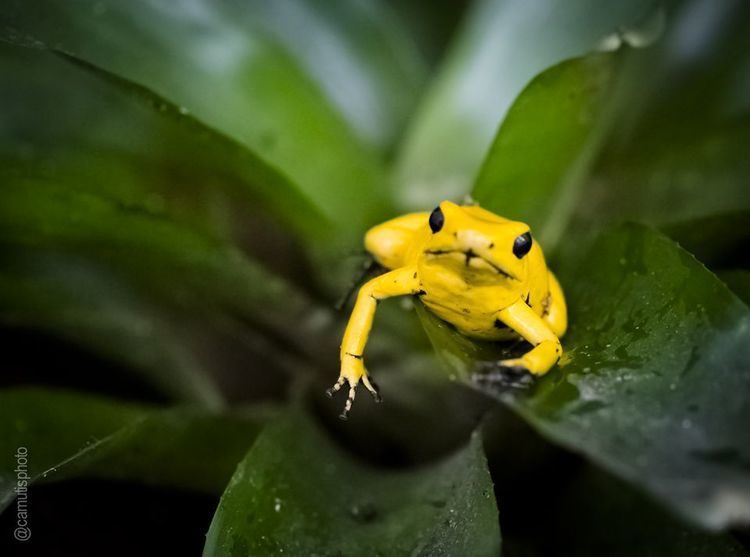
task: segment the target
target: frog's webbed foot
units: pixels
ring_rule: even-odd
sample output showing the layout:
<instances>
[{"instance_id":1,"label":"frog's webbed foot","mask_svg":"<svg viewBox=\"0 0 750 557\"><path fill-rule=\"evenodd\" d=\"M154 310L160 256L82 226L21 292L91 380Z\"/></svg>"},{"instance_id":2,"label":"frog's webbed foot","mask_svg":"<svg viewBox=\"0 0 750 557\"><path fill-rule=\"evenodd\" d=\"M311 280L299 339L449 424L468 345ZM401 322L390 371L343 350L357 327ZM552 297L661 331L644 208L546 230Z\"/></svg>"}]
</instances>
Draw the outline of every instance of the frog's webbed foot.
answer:
<instances>
[{"instance_id":1,"label":"frog's webbed foot","mask_svg":"<svg viewBox=\"0 0 750 557\"><path fill-rule=\"evenodd\" d=\"M505 390L513 389L522 390L529 389L534 382L534 377L524 365L518 360L506 360L498 362L481 362L475 367L475 371L471 377L473 383L479 387L500 389Z\"/></svg>"},{"instance_id":2,"label":"frog's webbed foot","mask_svg":"<svg viewBox=\"0 0 750 557\"><path fill-rule=\"evenodd\" d=\"M382 398L380 394L377 385L369 379L368 375L364 373L359 377L348 377L342 373L335 384L325 392L330 399L334 394L340 390L348 383L349 387L348 395L345 404L344 409L339 416L340 419L347 420L356 396L356 389L360 380L371 394L376 402L382 402Z\"/></svg>"}]
</instances>

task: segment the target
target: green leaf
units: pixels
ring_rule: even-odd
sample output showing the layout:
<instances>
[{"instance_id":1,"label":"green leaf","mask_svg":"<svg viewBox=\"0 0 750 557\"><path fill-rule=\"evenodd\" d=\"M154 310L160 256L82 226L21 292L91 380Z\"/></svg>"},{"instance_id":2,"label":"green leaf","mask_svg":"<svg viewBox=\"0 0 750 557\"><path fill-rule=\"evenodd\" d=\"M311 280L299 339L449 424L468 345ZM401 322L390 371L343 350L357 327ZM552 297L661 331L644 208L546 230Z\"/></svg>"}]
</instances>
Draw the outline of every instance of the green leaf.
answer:
<instances>
[{"instance_id":1,"label":"green leaf","mask_svg":"<svg viewBox=\"0 0 750 557\"><path fill-rule=\"evenodd\" d=\"M731 270L721 271L717 274L721 280L742 300L747 304L750 305L750 270L746 270Z\"/></svg>"},{"instance_id":2,"label":"green leaf","mask_svg":"<svg viewBox=\"0 0 750 557\"><path fill-rule=\"evenodd\" d=\"M302 67L363 140L383 150L391 148L411 112L419 93L426 74L425 64L414 43L409 31L382 0L351 2L344 0L294 0L282 3L257 0L247 2L234 0L218 6L247 30L266 33L286 49L298 65Z\"/></svg>"},{"instance_id":3,"label":"green leaf","mask_svg":"<svg viewBox=\"0 0 750 557\"><path fill-rule=\"evenodd\" d=\"M749 434L744 425L750 418L750 408L744 394L750 386L750 311L709 271L669 239L647 228L634 225L620 227L600 238L588 253L562 266L558 274L565 291L571 318L570 329L562 344L566 352L558 367L539 380L530 394L492 393L508 404L548 439L585 454L590 460L646 490L688 518L708 527L718 528L748 520L750 513ZM494 359L502 354L496 345L471 343L429 316L426 330L460 380L467 380L477 360Z\"/></svg>"},{"instance_id":4,"label":"green leaf","mask_svg":"<svg viewBox=\"0 0 750 557\"><path fill-rule=\"evenodd\" d=\"M456 198L468 191L501 120L520 91L538 73L559 61L586 53L598 47L603 39L618 30L649 21L649 12L653 10L653 2L602 3L591 0L577 0L569 2L511 2L504 0L482 0L475 4L466 21L409 132L399 164L399 182L406 186L404 203L421 209L445 198Z\"/></svg>"},{"instance_id":5,"label":"green leaf","mask_svg":"<svg viewBox=\"0 0 750 557\"><path fill-rule=\"evenodd\" d=\"M472 195L483 207L506 217L527 222L548 249L555 244L575 207L580 187L597 153L606 128L604 115L615 79L618 59L614 54L598 54L566 61L539 74L521 93L509 110L492 145L476 180Z\"/></svg>"},{"instance_id":6,"label":"green leaf","mask_svg":"<svg viewBox=\"0 0 750 557\"><path fill-rule=\"evenodd\" d=\"M117 402L91 396L34 389L11 389L0 392L0 509L6 508L14 499L19 465L18 455L25 455L25 470L30 484L40 481L54 481L76 477L93 477L128 480L216 493L224 487L236 463L252 443L269 411L259 408L220 415L186 407L166 410Z\"/></svg>"},{"instance_id":7,"label":"green leaf","mask_svg":"<svg viewBox=\"0 0 750 557\"><path fill-rule=\"evenodd\" d=\"M311 421L310 417L296 411L271 425L264 431L239 467L222 498L208 534L204 556L288 553L301 555L324 554L371 555L498 555L500 543L497 512L479 436L473 436L468 446L442 461L416 470L380 470L356 461L333 444Z\"/></svg>"},{"instance_id":8,"label":"green leaf","mask_svg":"<svg viewBox=\"0 0 750 557\"><path fill-rule=\"evenodd\" d=\"M249 258L237 247L234 218L253 215L263 241L251 246L251 251L264 250L263 261L287 275L300 276L299 250L284 248L289 237L272 218L295 229L299 237L326 237L324 221L288 181L242 147L145 90L99 70L66 61L47 52L0 45L2 67L17 78L0 86L8 111L0 124L0 151L4 200L0 208L0 239L4 246L2 280L11 287L3 298L2 319L8 325L48 329L145 372L172 395L215 405L221 400L216 388L204 375L217 364L196 362L196 333L204 344L228 325L248 338L248 325L271 338L282 338L286 350L317 354L329 320L320 317L305 296ZM90 289L82 289L75 281L83 281Z\"/></svg>"},{"instance_id":9,"label":"green leaf","mask_svg":"<svg viewBox=\"0 0 750 557\"><path fill-rule=\"evenodd\" d=\"M750 140L747 107L735 101L747 64L733 54L748 31L742 22L702 38L701 57L692 57L678 46L692 23L690 7L673 6L663 38L650 49L623 49L617 53L593 55L565 62L540 73L516 99L502 124L475 183L474 195L483 205L503 215L530 222L548 250L562 240L571 220L575 228L597 228L627 217L658 225L750 207L746 184L750 169L742 146ZM716 20L743 22L743 6L719 6L706 0L704 9L724 14ZM624 30L617 41L633 41Z\"/></svg>"},{"instance_id":10,"label":"green leaf","mask_svg":"<svg viewBox=\"0 0 750 557\"><path fill-rule=\"evenodd\" d=\"M676 4L663 37L652 48L625 52L626 62L618 80L617 101L609 124L611 131L592 175L576 204L576 221L599 226L615 220L632 219L656 225L750 208L750 191L746 186L750 172L750 164L743 146L750 141L750 105L741 101L749 78L746 42L750 28L749 7L743 3L717 3L710 0L699 0ZM696 19L695 13L711 13L712 17ZM688 49L685 40L687 35L694 38Z\"/></svg>"},{"instance_id":11,"label":"green leaf","mask_svg":"<svg viewBox=\"0 0 750 557\"><path fill-rule=\"evenodd\" d=\"M750 166L742 146L750 141L750 119L746 116L723 118L721 122L696 122L689 130L682 129L675 122L689 121L693 112L692 107L683 114L674 115L674 122L654 126L648 117L627 148L607 148L589 183L584 186L577 205L576 218L598 224L626 219L634 219L660 227L687 220L709 218L716 214L750 209L750 191L746 186L750 170ZM637 118L625 114L616 122L633 121ZM652 78L643 75L642 80L647 81Z\"/></svg>"},{"instance_id":12,"label":"green leaf","mask_svg":"<svg viewBox=\"0 0 750 557\"><path fill-rule=\"evenodd\" d=\"M4 185L4 202L0 207L0 238L17 246L12 252L6 248L5 269L13 277L34 277L43 285L52 285L52 292L65 295L66 304L56 305L54 297L39 308L33 291L26 290L28 298L9 298L3 312L14 320L41 327L59 327L58 333L69 338L73 335L67 326L84 333L78 340L93 341L95 349L107 344L116 355L128 350L127 340L118 336L103 336L95 321L88 324L76 321L76 314L116 303L107 299L110 274L123 278L137 293L127 310L135 321L134 342L141 335L149 335L148 316L140 317L139 313L144 304L156 304L154 312L158 315L164 307L178 333L171 336L182 345L182 353L200 348L178 331L190 332L189 322L195 325L192 334L206 340L220 328L218 324L227 320L244 329L257 331L279 346L278 362L300 355L310 358L317 356L326 345L335 350L329 313L315 312L316 307L285 282L246 258L235 248L205 237L162 217L125 209L117 204L90 194L69 193L35 183L23 182ZM149 370L165 379L176 370L159 370L159 363L172 362L194 377L194 365L159 344L157 337L149 339L147 345L164 354L157 360L146 361ZM79 255L69 262L82 268L81 275L90 274L87 282L99 290L80 292L71 278L58 282L71 269L67 261L44 261L44 252ZM179 320L180 312L187 312L189 319ZM163 329L164 323L157 319L156 330ZM216 366L215 362L206 362L204 369ZM295 367L303 370L310 362ZM145 356L135 351L131 357ZM11 278L11 283L24 278ZM169 336L169 328L161 333Z\"/></svg>"},{"instance_id":13,"label":"green leaf","mask_svg":"<svg viewBox=\"0 0 750 557\"><path fill-rule=\"evenodd\" d=\"M51 46L147 87L259 154L264 161L279 169L296 183L321 212L332 218L346 213L349 218L341 223L344 230L359 232L369 223L380 218L388 205L388 194L384 186L382 169L375 156L364 148L313 82L299 68L292 58L258 25L247 25L251 12L240 15L227 5L201 1L178 9L169 1L101 2L93 4L83 0L61 3L44 0L6 3L0 11L4 39L29 46ZM320 39L322 33L317 29L314 35ZM297 35L307 35L303 29Z\"/></svg>"},{"instance_id":14,"label":"green leaf","mask_svg":"<svg viewBox=\"0 0 750 557\"><path fill-rule=\"evenodd\" d=\"M301 319L310 309L303 295L296 292L287 284L247 258L237 249L172 221L168 217L125 208L113 201L93 194L66 190L37 180L19 180L4 183L4 202L0 207L0 237L4 242L22 246L77 253L93 258L97 263L113 269L148 287L154 295L171 300L178 305L195 309L231 309L234 313L256 319L265 326L281 332L289 316Z\"/></svg>"},{"instance_id":15,"label":"green leaf","mask_svg":"<svg viewBox=\"0 0 750 557\"><path fill-rule=\"evenodd\" d=\"M199 402L208 407L223 406L223 396L209 372L192 351L190 339L184 332L185 317L180 318L172 311L141 295L124 280L101 266L76 257L25 249L22 256L5 245L0 272L0 323L7 327L31 329L50 333L82 346L111 361L119 362L174 399Z\"/></svg>"},{"instance_id":16,"label":"green leaf","mask_svg":"<svg viewBox=\"0 0 750 557\"><path fill-rule=\"evenodd\" d=\"M5 162L3 175L13 177L39 177L51 182L71 181L60 186L106 195L124 206L141 208L153 213L165 213L215 234L226 234L233 217L231 208L236 205L256 219L265 211L279 218L282 224L303 237L315 234L320 239L321 220L325 219L292 183L242 145L203 124L179 107L142 87L68 55L21 48L4 43L0 47L0 60L3 72L14 75L16 79L2 83L0 93L8 110L0 124L0 145ZM278 234L270 225L268 232Z\"/></svg>"},{"instance_id":17,"label":"green leaf","mask_svg":"<svg viewBox=\"0 0 750 557\"><path fill-rule=\"evenodd\" d=\"M455 35L456 29L461 22L469 4L450 0L435 0L428 5L418 0L386 0L386 4L398 15L408 29L411 37L416 43L431 69L441 61L450 40Z\"/></svg>"}]
</instances>

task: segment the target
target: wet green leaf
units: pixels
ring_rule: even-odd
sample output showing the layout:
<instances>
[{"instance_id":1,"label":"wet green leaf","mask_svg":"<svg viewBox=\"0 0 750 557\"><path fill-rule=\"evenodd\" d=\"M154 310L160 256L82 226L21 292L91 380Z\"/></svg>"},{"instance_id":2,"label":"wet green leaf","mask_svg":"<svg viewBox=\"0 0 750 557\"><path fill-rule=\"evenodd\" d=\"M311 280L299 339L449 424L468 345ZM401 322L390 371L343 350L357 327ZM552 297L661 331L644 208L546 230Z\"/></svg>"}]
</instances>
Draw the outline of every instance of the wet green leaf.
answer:
<instances>
[{"instance_id":1,"label":"wet green leaf","mask_svg":"<svg viewBox=\"0 0 750 557\"><path fill-rule=\"evenodd\" d=\"M236 463L252 443L264 420L268 418L270 410L260 408L220 415L186 407L167 410L125 403L84 395L35 389L13 389L0 392L0 406L3 417L0 422L0 508L6 508L14 499L20 455L26 458L22 463L29 485L38 481L55 481L75 477L93 477L119 479L212 492L220 491L228 480Z\"/></svg>"},{"instance_id":2,"label":"wet green leaf","mask_svg":"<svg viewBox=\"0 0 750 557\"><path fill-rule=\"evenodd\" d=\"M647 228L631 224L605 234L588 253L558 269L570 308L570 329L563 341L566 354L558 367L541 379L529 394L493 393L513 408L547 438L582 453L591 460L651 493L680 513L705 526L718 528L750 519L749 433L744 425L750 418L750 408L744 394L750 386L750 311L709 270L667 238ZM467 380L477 360L493 359L501 355L497 345L471 343L427 314L428 333L459 379Z\"/></svg>"},{"instance_id":3,"label":"wet green leaf","mask_svg":"<svg viewBox=\"0 0 750 557\"><path fill-rule=\"evenodd\" d=\"M603 46L602 41L617 35L615 31L628 29L637 34L640 25L649 26L654 18L659 19L652 2L604 3L588 0L559 3L547 1L533 2L510 2L503 0L481 0L474 5L431 88L408 136L399 162L399 182L404 185L403 200L407 205L421 209L445 198L457 198L468 192L500 122L518 94L536 74L562 60L581 55Z\"/></svg>"},{"instance_id":4,"label":"wet green leaf","mask_svg":"<svg viewBox=\"0 0 750 557\"><path fill-rule=\"evenodd\" d=\"M280 553L306 555L498 555L500 541L494 497L479 436L474 436L467 447L442 461L414 470L403 471L376 469L357 461L337 447L302 413L294 412L271 425L263 432L238 469L223 496L208 534L204 556Z\"/></svg>"},{"instance_id":5,"label":"wet green leaf","mask_svg":"<svg viewBox=\"0 0 750 557\"><path fill-rule=\"evenodd\" d=\"M42 1L5 3L0 13L3 39L18 44L59 49L137 83L142 84L259 154L261 158L293 180L320 211L331 218L346 213L350 219L340 224L350 231L360 231L370 222L380 217L388 204L388 194L384 186L382 169L375 156L363 148L337 111L332 108L321 91L261 24L247 25L253 11L238 12L239 4L218 4L202 1L178 8L169 2L78 1L61 3ZM322 25L316 26L305 18L301 3L290 12L316 31L296 33L322 40Z\"/></svg>"}]
</instances>

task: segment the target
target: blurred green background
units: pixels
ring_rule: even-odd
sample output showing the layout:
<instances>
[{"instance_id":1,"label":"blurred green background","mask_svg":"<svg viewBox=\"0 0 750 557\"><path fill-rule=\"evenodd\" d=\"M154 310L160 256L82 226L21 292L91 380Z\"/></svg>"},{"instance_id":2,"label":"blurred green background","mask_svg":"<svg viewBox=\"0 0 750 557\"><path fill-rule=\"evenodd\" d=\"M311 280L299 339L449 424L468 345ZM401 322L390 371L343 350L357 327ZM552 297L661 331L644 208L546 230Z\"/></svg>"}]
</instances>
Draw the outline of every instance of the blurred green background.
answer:
<instances>
[{"instance_id":1,"label":"blurred green background","mask_svg":"<svg viewBox=\"0 0 750 557\"><path fill-rule=\"evenodd\" d=\"M3 555L540 555L750 555L750 250L750 6L740 0L476 0L472 2L371 0L179 0L3 0L0 7L0 542ZM343 402L322 396L338 375L338 345L350 307L335 308L368 263L361 240L366 229L393 216L469 196L496 213L530 223L567 295L571 319L562 362L528 391L479 390L469 379L476 366L520 347L470 342L410 299L380 305L366 360L386 402L379 406L360 395L348 423L335 419ZM31 540L17 541L17 448L28 449Z\"/></svg>"}]
</instances>

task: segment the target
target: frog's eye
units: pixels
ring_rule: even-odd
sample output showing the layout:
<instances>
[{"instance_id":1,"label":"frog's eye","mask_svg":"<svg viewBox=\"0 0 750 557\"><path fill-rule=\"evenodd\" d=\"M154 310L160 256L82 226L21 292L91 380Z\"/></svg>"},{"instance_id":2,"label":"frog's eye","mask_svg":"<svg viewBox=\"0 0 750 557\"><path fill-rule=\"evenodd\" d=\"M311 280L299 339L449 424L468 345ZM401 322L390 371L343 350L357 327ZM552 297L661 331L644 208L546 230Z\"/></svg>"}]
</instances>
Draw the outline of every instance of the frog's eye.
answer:
<instances>
[{"instance_id":1,"label":"frog's eye","mask_svg":"<svg viewBox=\"0 0 750 557\"><path fill-rule=\"evenodd\" d=\"M445 218L443 213L439 206L437 206L430 215L429 220L429 225L433 233L439 232L443 228Z\"/></svg>"},{"instance_id":2,"label":"frog's eye","mask_svg":"<svg viewBox=\"0 0 750 557\"><path fill-rule=\"evenodd\" d=\"M532 246L532 240L530 232L526 232L515 239L513 247L513 252L516 257L520 259L524 257L530 250Z\"/></svg>"}]
</instances>

